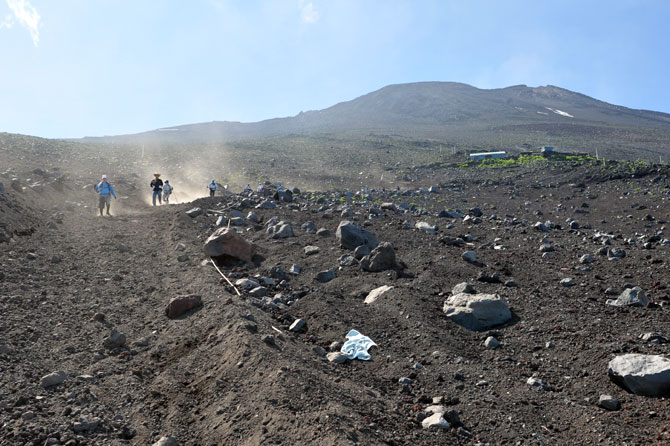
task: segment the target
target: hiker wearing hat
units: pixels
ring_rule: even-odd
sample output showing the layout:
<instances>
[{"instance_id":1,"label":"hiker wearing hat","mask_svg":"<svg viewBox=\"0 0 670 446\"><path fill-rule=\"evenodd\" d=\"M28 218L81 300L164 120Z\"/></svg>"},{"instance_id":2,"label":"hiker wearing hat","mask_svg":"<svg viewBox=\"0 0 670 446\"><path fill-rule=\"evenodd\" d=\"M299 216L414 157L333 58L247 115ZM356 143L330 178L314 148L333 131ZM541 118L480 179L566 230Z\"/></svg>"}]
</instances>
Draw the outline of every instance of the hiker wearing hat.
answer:
<instances>
[{"instance_id":1,"label":"hiker wearing hat","mask_svg":"<svg viewBox=\"0 0 670 446\"><path fill-rule=\"evenodd\" d=\"M209 183L208 188L210 192L210 197L214 197L216 189L217 189L217 185L214 179L210 182L212 183Z\"/></svg>"},{"instance_id":2,"label":"hiker wearing hat","mask_svg":"<svg viewBox=\"0 0 670 446\"><path fill-rule=\"evenodd\" d=\"M155 178L151 181L150 185L153 189L152 202L153 206L156 206L156 198L158 199L158 203L161 204L163 184L163 182L160 178L160 173L155 173L154 176Z\"/></svg>"},{"instance_id":3,"label":"hiker wearing hat","mask_svg":"<svg viewBox=\"0 0 670 446\"><path fill-rule=\"evenodd\" d=\"M99 208L100 216L104 215L103 214L103 209L106 205L106 211L107 215L111 215L110 213L111 195L116 199L115 191L112 185L108 182L107 175L102 175L101 182L95 186L95 190L99 195Z\"/></svg>"},{"instance_id":4,"label":"hiker wearing hat","mask_svg":"<svg viewBox=\"0 0 670 446\"><path fill-rule=\"evenodd\" d=\"M165 180L165 182L163 188L163 200L167 205L169 202L169 198L172 193L174 189L170 184L168 180Z\"/></svg>"}]
</instances>

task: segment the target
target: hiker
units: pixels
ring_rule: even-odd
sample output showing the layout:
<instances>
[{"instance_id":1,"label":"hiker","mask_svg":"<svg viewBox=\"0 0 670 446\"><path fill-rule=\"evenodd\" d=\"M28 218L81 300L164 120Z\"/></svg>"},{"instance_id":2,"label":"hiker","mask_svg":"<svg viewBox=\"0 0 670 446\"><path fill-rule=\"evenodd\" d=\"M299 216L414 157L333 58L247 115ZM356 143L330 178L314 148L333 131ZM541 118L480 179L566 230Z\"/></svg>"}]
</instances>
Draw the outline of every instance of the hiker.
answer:
<instances>
[{"instance_id":1,"label":"hiker","mask_svg":"<svg viewBox=\"0 0 670 446\"><path fill-rule=\"evenodd\" d=\"M170 195L173 193L174 189L169 183L169 180L165 180L165 182L163 188L163 199L166 204L168 204Z\"/></svg>"},{"instance_id":2,"label":"hiker","mask_svg":"<svg viewBox=\"0 0 670 446\"><path fill-rule=\"evenodd\" d=\"M155 178L151 181L150 186L153 188L152 201L153 206L156 206L156 197L160 205L161 203L162 192L163 186L163 182L160 178L160 173L155 173L154 176Z\"/></svg>"},{"instance_id":3,"label":"hiker","mask_svg":"<svg viewBox=\"0 0 670 446\"><path fill-rule=\"evenodd\" d=\"M247 184L244 190L245 192L250 191L252 191L252 189L250 185L251 184Z\"/></svg>"},{"instance_id":4,"label":"hiker","mask_svg":"<svg viewBox=\"0 0 670 446\"><path fill-rule=\"evenodd\" d=\"M259 184L257 190L258 193L262 193L263 191L263 185L261 184Z\"/></svg>"},{"instance_id":5,"label":"hiker","mask_svg":"<svg viewBox=\"0 0 670 446\"><path fill-rule=\"evenodd\" d=\"M95 190L99 195L99 206L100 216L103 216L103 209L106 204L106 214L111 216L110 212L111 196L117 199L114 189L112 185L108 182L107 175L102 175L101 182L95 186Z\"/></svg>"},{"instance_id":6,"label":"hiker","mask_svg":"<svg viewBox=\"0 0 670 446\"><path fill-rule=\"evenodd\" d=\"M214 179L209 183L208 187L210 193L210 197L214 197L216 189L217 189L217 185Z\"/></svg>"}]
</instances>

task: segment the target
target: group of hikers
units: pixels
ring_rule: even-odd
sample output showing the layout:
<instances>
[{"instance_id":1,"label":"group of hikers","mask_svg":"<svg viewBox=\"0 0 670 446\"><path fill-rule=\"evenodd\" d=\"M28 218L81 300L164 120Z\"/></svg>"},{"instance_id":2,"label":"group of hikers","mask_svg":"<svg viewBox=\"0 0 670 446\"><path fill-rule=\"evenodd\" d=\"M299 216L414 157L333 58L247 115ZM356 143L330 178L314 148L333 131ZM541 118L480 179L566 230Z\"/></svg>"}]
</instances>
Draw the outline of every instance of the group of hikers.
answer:
<instances>
[{"instance_id":1,"label":"group of hikers","mask_svg":"<svg viewBox=\"0 0 670 446\"><path fill-rule=\"evenodd\" d=\"M161 173L155 173L153 178L150 183L152 190L152 203L155 207L157 200L159 205L163 203L168 204L170 197L174 192L174 187L170 184L168 180L163 181L160 177ZM98 206L101 217L103 213L106 207L106 214L110 216L111 197L117 198L114 188L108 180L107 175L102 175L101 181L94 186L95 190L99 197ZM210 197L214 197L216 191L220 186L227 190L227 186L222 186L213 179L207 186ZM251 187L248 183L244 191L251 191ZM259 185L257 191L262 192L263 186Z\"/></svg>"}]
</instances>

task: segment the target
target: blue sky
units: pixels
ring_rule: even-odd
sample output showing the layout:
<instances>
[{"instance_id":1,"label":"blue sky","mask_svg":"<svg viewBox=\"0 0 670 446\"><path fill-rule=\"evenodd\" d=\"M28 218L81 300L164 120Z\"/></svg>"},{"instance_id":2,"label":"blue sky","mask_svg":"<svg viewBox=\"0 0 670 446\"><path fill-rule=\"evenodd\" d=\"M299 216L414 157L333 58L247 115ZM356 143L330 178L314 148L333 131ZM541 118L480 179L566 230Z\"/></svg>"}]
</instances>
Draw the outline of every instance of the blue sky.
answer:
<instances>
[{"instance_id":1,"label":"blue sky","mask_svg":"<svg viewBox=\"0 0 670 446\"><path fill-rule=\"evenodd\" d=\"M349 100L389 84L420 81L459 81L484 89L517 85L556 85L620 105L670 112L670 25L670 2L663 0L560 1L408 0L237 0L0 0L0 131L48 137L74 137L131 133L174 125L217 120L252 121L291 115Z\"/></svg>"}]
</instances>

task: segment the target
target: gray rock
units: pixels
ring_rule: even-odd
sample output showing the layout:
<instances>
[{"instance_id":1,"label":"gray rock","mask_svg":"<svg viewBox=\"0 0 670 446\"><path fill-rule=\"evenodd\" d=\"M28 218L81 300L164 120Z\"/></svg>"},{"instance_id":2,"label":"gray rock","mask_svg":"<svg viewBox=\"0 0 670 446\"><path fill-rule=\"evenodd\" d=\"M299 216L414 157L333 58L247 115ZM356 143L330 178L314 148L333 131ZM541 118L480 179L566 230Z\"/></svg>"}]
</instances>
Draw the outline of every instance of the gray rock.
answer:
<instances>
[{"instance_id":1,"label":"gray rock","mask_svg":"<svg viewBox=\"0 0 670 446\"><path fill-rule=\"evenodd\" d=\"M594 260L592 255L590 254L585 254L580 257L579 262L582 264L589 264L593 263Z\"/></svg>"},{"instance_id":2,"label":"gray rock","mask_svg":"<svg viewBox=\"0 0 670 446\"><path fill-rule=\"evenodd\" d=\"M603 395L605 394L599 396L598 406L611 411L615 411L620 409L620 403L618 399L609 395Z\"/></svg>"},{"instance_id":3,"label":"gray rock","mask_svg":"<svg viewBox=\"0 0 670 446\"><path fill-rule=\"evenodd\" d=\"M316 235L322 237L326 237L330 235L330 231L328 229L324 228L321 228L316 231Z\"/></svg>"},{"instance_id":4,"label":"gray rock","mask_svg":"<svg viewBox=\"0 0 670 446\"><path fill-rule=\"evenodd\" d=\"M250 211L245 218L249 221L254 223L258 223L259 221L258 215L255 213Z\"/></svg>"},{"instance_id":5,"label":"gray rock","mask_svg":"<svg viewBox=\"0 0 670 446\"><path fill-rule=\"evenodd\" d=\"M446 218L461 219L463 218L463 214L459 213L460 212L445 210L443 210L439 212L437 216L440 218Z\"/></svg>"},{"instance_id":6,"label":"gray rock","mask_svg":"<svg viewBox=\"0 0 670 446\"><path fill-rule=\"evenodd\" d=\"M491 349L495 349L499 348L501 344L500 343L495 337L491 336L490 336L488 337L487 337L484 343L485 347Z\"/></svg>"},{"instance_id":7,"label":"gray rock","mask_svg":"<svg viewBox=\"0 0 670 446\"><path fill-rule=\"evenodd\" d=\"M174 437L173 436L165 437L165 436L160 438L157 442L156 442L151 446L179 446L178 440Z\"/></svg>"},{"instance_id":8,"label":"gray rock","mask_svg":"<svg viewBox=\"0 0 670 446\"><path fill-rule=\"evenodd\" d=\"M434 414L426 418L422 422L422 429L449 429L450 425L446 420L441 413L434 413Z\"/></svg>"},{"instance_id":9,"label":"gray rock","mask_svg":"<svg viewBox=\"0 0 670 446\"><path fill-rule=\"evenodd\" d=\"M207 240L204 248L207 255L211 257L219 257L230 258L243 261L247 263L251 262L252 258L256 251L256 245L246 240L234 230L225 228L220 228L213 233Z\"/></svg>"},{"instance_id":10,"label":"gray rock","mask_svg":"<svg viewBox=\"0 0 670 446\"><path fill-rule=\"evenodd\" d=\"M402 385L409 385L413 384L413 380L407 377L401 377L400 379L399 377L398 383Z\"/></svg>"},{"instance_id":11,"label":"gray rock","mask_svg":"<svg viewBox=\"0 0 670 446\"><path fill-rule=\"evenodd\" d=\"M664 344L668 343L668 339L660 334L660 333L653 332L649 332L640 336L641 340L647 343L656 344ZM1 350L1 345L0 348Z\"/></svg>"},{"instance_id":12,"label":"gray rock","mask_svg":"<svg viewBox=\"0 0 670 446\"><path fill-rule=\"evenodd\" d=\"M332 352L327 354L326 357L329 361L337 364L341 364L347 361L348 357L343 353L338 351L336 352Z\"/></svg>"},{"instance_id":13,"label":"gray rock","mask_svg":"<svg viewBox=\"0 0 670 446\"><path fill-rule=\"evenodd\" d=\"M356 264L357 264L357 262L355 258L352 255L347 254L340 256L338 259L338 264L345 267L352 266Z\"/></svg>"},{"instance_id":14,"label":"gray rock","mask_svg":"<svg viewBox=\"0 0 670 446\"><path fill-rule=\"evenodd\" d=\"M443 310L447 317L456 323L468 329L476 331L486 330L491 327L502 324L510 320L512 316L511 312L505 300L496 294L474 294L460 293L450 297L444 304Z\"/></svg>"},{"instance_id":15,"label":"gray rock","mask_svg":"<svg viewBox=\"0 0 670 446\"><path fill-rule=\"evenodd\" d=\"M463 293L473 294L477 292L476 291L473 285L469 283L465 282L461 282L453 287L451 291L452 295Z\"/></svg>"},{"instance_id":16,"label":"gray rock","mask_svg":"<svg viewBox=\"0 0 670 446\"><path fill-rule=\"evenodd\" d=\"M373 249L370 255L364 257L361 261L361 268L366 271L375 272L385 271L386 270L391 269L397 266L395 251L389 242L383 242Z\"/></svg>"},{"instance_id":17,"label":"gray rock","mask_svg":"<svg viewBox=\"0 0 670 446\"><path fill-rule=\"evenodd\" d=\"M318 272L314 279L318 281L318 282L325 283L330 281L336 278L336 274L332 268L331 269L324 271Z\"/></svg>"},{"instance_id":18,"label":"gray rock","mask_svg":"<svg viewBox=\"0 0 670 446\"><path fill-rule=\"evenodd\" d=\"M40 381L40 385L44 388L52 387L60 384L64 382L68 377L67 373L63 371L56 371L42 377Z\"/></svg>"},{"instance_id":19,"label":"gray rock","mask_svg":"<svg viewBox=\"0 0 670 446\"><path fill-rule=\"evenodd\" d=\"M304 253L307 255L314 255L319 253L320 252L320 248L317 246L309 245L304 248Z\"/></svg>"},{"instance_id":20,"label":"gray rock","mask_svg":"<svg viewBox=\"0 0 670 446\"><path fill-rule=\"evenodd\" d=\"M108 349L112 349L125 346L126 342L126 337L124 333L120 332L113 328L110 334L103 342L103 346Z\"/></svg>"},{"instance_id":21,"label":"gray rock","mask_svg":"<svg viewBox=\"0 0 670 446\"><path fill-rule=\"evenodd\" d=\"M465 251L461 256L462 259L470 263L474 263L477 261L477 257L475 252L473 251Z\"/></svg>"},{"instance_id":22,"label":"gray rock","mask_svg":"<svg viewBox=\"0 0 670 446\"><path fill-rule=\"evenodd\" d=\"M436 234L438 229L436 225L430 225L429 223L425 222L421 221L423 222L418 222L415 224L415 228L419 230L428 234Z\"/></svg>"},{"instance_id":23,"label":"gray rock","mask_svg":"<svg viewBox=\"0 0 670 446\"><path fill-rule=\"evenodd\" d=\"M364 257L370 254L371 252L370 248L366 245L362 245L357 247L354 251L354 256L357 260L361 260Z\"/></svg>"},{"instance_id":24,"label":"gray rock","mask_svg":"<svg viewBox=\"0 0 670 446\"><path fill-rule=\"evenodd\" d=\"M368 248L373 249L377 247L378 243L373 233L350 221L345 220L340 222L336 232L336 236L341 246L342 247L349 250L353 250L362 245L366 245Z\"/></svg>"},{"instance_id":25,"label":"gray rock","mask_svg":"<svg viewBox=\"0 0 670 446\"><path fill-rule=\"evenodd\" d=\"M255 288L261 285L260 284L259 282L252 279L244 278L243 279L239 279L235 282L235 286L246 290Z\"/></svg>"},{"instance_id":26,"label":"gray rock","mask_svg":"<svg viewBox=\"0 0 670 446\"><path fill-rule=\"evenodd\" d=\"M203 210L201 208L197 207L195 207L186 212L186 213L189 217L194 218L202 214L203 212Z\"/></svg>"},{"instance_id":27,"label":"gray rock","mask_svg":"<svg viewBox=\"0 0 670 446\"><path fill-rule=\"evenodd\" d=\"M223 216L219 216L216 221L215 224L217 227L226 226L228 222L228 220L227 218Z\"/></svg>"},{"instance_id":28,"label":"gray rock","mask_svg":"<svg viewBox=\"0 0 670 446\"><path fill-rule=\"evenodd\" d=\"M292 264L289 270L289 274L294 275L298 275L300 274L302 270L301 266L296 264Z\"/></svg>"},{"instance_id":29,"label":"gray rock","mask_svg":"<svg viewBox=\"0 0 670 446\"><path fill-rule=\"evenodd\" d=\"M176 297L170 300L170 301L166 307L165 312L166 316L171 319L178 317L187 312L196 309L201 308L203 304L201 296L196 294L186 295Z\"/></svg>"},{"instance_id":30,"label":"gray rock","mask_svg":"<svg viewBox=\"0 0 670 446\"><path fill-rule=\"evenodd\" d=\"M254 207L257 209L273 209L277 207L277 205L271 201L270 200L266 200Z\"/></svg>"},{"instance_id":31,"label":"gray rock","mask_svg":"<svg viewBox=\"0 0 670 446\"><path fill-rule=\"evenodd\" d=\"M571 287L576 285L576 284L573 278L565 278L560 281L560 285L564 287Z\"/></svg>"},{"instance_id":32,"label":"gray rock","mask_svg":"<svg viewBox=\"0 0 670 446\"><path fill-rule=\"evenodd\" d=\"M608 374L611 381L634 394L653 397L657 397L670 396L670 359L660 355L630 354L626 354L614 357L609 363L608 370Z\"/></svg>"},{"instance_id":33,"label":"gray rock","mask_svg":"<svg viewBox=\"0 0 670 446\"><path fill-rule=\"evenodd\" d=\"M367 296L364 301L365 304L370 304L374 302L382 295L388 291L394 288L393 286L384 285L384 286L379 287L372 290Z\"/></svg>"},{"instance_id":34,"label":"gray rock","mask_svg":"<svg viewBox=\"0 0 670 446\"><path fill-rule=\"evenodd\" d=\"M317 228L315 224L311 221L309 221L301 225L301 229L306 232L311 233L315 233L317 232Z\"/></svg>"},{"instance_id":35,"label":"gray rock","mask_svg":"<svg viewBox=\"0 0 670 446\"><path fill-rule=\"evenodd\" d=\"M312 348L312 350L317 356L322 357L326 357L327 352L326 351L323 347L319 346L316 346Z\"/></svg>"},{"instance_id":36,"label":"gray rock","mask_svg":"<svg viewBox=\"0 0 670 446\"><path fill-rule=\"evenodd\" d=\"M533 228L542 232L549 232L549 228L544 224L541 222L536 222L533 226Z\"/></svg>"},{"instance_id":37,"label":"gray rock","mask_svg":"<svg viewBox=\"0 0 670 446\"><path fill-rule=\"evenodd\" d=\"M289 328L289 331L294 332L298 332L302 330L305 326L305 321L302 319L296 319L291 325Z\"/></svg>"},{"instance_id":38,"label":"gray rock","mask_svg":"<svg viewBox=\"0 0 670 446\"><path fill-rule=\"evenodd\" d=\"M272 226L268 228L268 233L272 233L272 238L276 239L279 238L286 238L293 237L294 235L291 223L281 221L276 225Z\"/></svg>"},{"instance_id":39,"label":"gray rock","mask_svg":"<svg viewBox=\"0 0 670 446\"><path fill-rule=\"evenodd\" d=\"M607 253L608 257L613 258L623 258L627 255L626 254L625 250L620 248L610 248L612 249L608 249Z\"/></svg>"},{"instance_id":40,"label":"gray rock","mask_svg":"<svg viewBox=\"0 0 670 446\"><path fill-rule=\"evenodd\" d=\"M252 289L247 293L250 295L254 297L263 297L267 295L267 289L261 286Z\"/></svg>"},{"instance_id":41,"label":"gray rock","mask_svg":"<svg viewBox=\"0 0 670 446\"><path fill-rule=\"evenodd\" d=\"M617 299L608 299L606 302L607 305L618 306L625 306L646 307L648 304L648 300L643 290L639 287L635 287L624 290L624 292L619 295Z\"/></svg>"},{"instance_id":42,"label":"gray rock","mask_svg":"<svg viewBox=\"0 0 670 446\"><path fill-rule=\"evenodd\" d=\"M533 387L537 388L541 390L547 390L548 388L546 384L540 379L535 377L529 377L526 382L529 385Z\"/></svg>"},{"instance_id":43,"label":"gray rock","mask_svg":"<svg viewBox=\"0 0 670 446\"><path fill-rule=\"evenodd\" d=\"M76 433L80 433L91 432L95 431L101 422L100 418L91 418L87 419L85 418L81 419L73 424L73 429Z\"/></svg>"}]
</instances>

